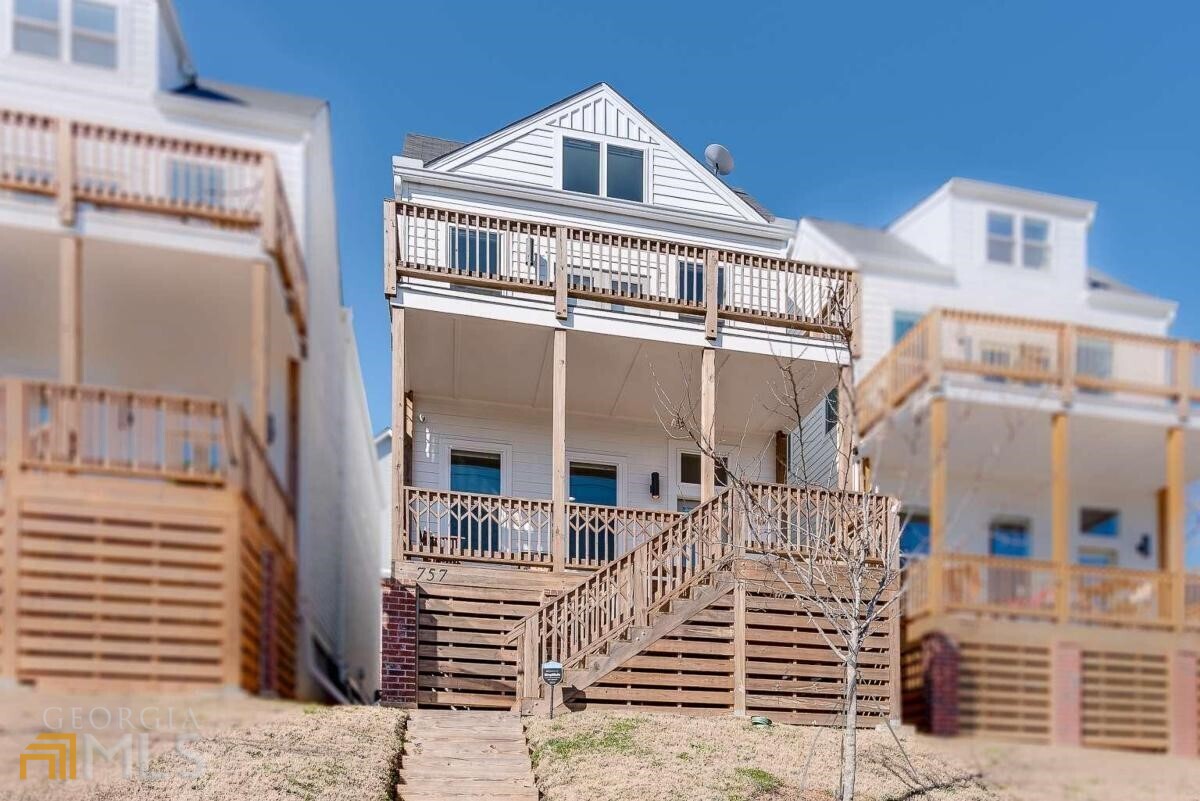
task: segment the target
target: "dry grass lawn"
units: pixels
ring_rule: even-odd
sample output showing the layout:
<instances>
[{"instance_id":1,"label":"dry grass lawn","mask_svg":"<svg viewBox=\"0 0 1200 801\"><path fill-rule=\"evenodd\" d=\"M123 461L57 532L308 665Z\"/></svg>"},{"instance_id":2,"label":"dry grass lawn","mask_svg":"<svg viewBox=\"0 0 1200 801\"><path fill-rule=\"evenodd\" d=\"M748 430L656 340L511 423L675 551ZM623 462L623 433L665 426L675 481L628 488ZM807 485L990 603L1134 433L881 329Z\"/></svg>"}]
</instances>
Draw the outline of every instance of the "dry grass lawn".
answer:
<instances>
[{"instance_id":1,"label":"dry grass lawn","mask_svg":"<svg viewBox=\"0 0 1200 801\"><path fill-rule=\"evenodd\" d=\"M526 724L538 782L545 801L757 801L829 801L838 786L837 731L777 725L761 731L738 719L584 712ZM1097 750L1002 744L967 739L945 740L914 735L903 743L916 771L928 785L944 785L943 789L914 794L912 783L901 779L903 760L894 740L886 732L864 731L859 739L862 758L858 782L859 798L874 801L910 798L963 801L1200 801L1200 760Z\"/></svg>"},{"instance_id":2,"label":"dry grass lawn","mask_svg":"<svg viewBox=\"0 0 1200 801\"><path fill-rule=\"evenodd\" d=\"M394 769L403 731L404 712L374 707L331 707L249 699L194 696L55 696L30 692L0 693L0 798L21 801L180 801L263 801L313 799L336 801L387 801L395 784ZM77 780L48 782L44 764L32 764L28 780L19 780L18 756L38 733L46 731L46 714L54 724L60 716L67 719L66 731L76 730L69 724L72 709L81 710L85 724L79 731L91 732L104 747L111 747L125 734L132 734L135 754L144 733L148 747L147 769L158 777L126 780L119 765L96 759L93 778L85 779L80 757ZM196 740L187 746L203 763L203 771L175 752L175 733L166 730L169 721L177 731L192 732ZM120 719L122 709L132 710L131 718L124 725Z\"/></svg>"}]
</instances>

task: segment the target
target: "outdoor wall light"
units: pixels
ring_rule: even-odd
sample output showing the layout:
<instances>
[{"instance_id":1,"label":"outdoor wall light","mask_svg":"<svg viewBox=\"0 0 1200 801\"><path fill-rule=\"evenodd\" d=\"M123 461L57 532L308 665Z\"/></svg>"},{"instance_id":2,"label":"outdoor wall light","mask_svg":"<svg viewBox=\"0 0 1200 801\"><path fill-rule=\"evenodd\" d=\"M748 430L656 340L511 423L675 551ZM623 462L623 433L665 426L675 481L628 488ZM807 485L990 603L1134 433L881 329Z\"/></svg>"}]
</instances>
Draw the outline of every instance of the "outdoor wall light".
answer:
<instances>
[{"instance_id":1,"label":"outdoor wall light","mask_svg":"<svg viewBox=\"0 0 1200 801\"><path fill-rule=\"evenodd\" d=\"M1151 554L1151 538L1149 534L1143 533L1136 547L1138 553L1145 558L1148 558Z\"/></svg>"},{"instance_id":2,"label":"outdoor wall light","mask_svg":"<svg viewBox=\"0 0 1200 801\"><path fill-rule=\"evenodd\" d=\"M652 472L650 476L650 498L657 501L660 497L660 477L658 472Z\"/></svg>"}]
</instances>

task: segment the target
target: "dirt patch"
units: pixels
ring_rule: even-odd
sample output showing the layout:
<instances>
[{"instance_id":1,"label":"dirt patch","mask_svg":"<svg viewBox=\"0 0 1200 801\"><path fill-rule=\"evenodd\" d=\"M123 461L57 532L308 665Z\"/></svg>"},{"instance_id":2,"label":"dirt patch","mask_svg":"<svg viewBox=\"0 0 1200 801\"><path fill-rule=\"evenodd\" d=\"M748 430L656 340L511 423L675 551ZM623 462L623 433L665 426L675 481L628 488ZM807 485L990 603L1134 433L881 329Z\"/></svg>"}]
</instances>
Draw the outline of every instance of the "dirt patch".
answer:
<instances>
[{"instance_id":1,"label":"dirt patch","mask_svg":"<svg viewBox=\"0 0 1200 801\"><path fill-rule=\"evenodd\" d=\"M0 751L9 756L0 759L0 798L33 801L51 799L69 801L175 801L183 798L204 801L328 799L332 801L388 801L395 784L395 759L399 752L405 718L404 712L374 707L332 707L250 699L189 696L163 697L133 696L55 696L25 692L0 696L5 713L0 723ZM49 781L45 763L30 763L26 780L19 779L19 755L38 734L55 729L78 734L75 780ZM89 759L84 734L105 749L115 749L127 734L134 778L126 778L123 751L109 761L91 745Z\"/></svg>"},{"instance_id":2,"label":"dirt patch","mask_svg":"<svg viewBox=\"0 0 1200 801\"><path fill-rule=\"evenodd\" d=\"M674 801L751 801L775 799L791 801L828 800L838 787L838 733L828 729L779 725L757 730L745 720L728 717L700 718L662 714L632 715L589 711L562 716L554 721L535 719L526 724L539 788L547 801ZM920 739L904 743L914 769L926 783L946 786L921 798L963 801L1002 798L976 780L977 768L968 756L945 756ZM864 731L858 739L862 757L857 794L864 799L901 799L912 790L912 782L902 779L908 768L895 742L887 732Z\"/></svg>"}]
</instances>

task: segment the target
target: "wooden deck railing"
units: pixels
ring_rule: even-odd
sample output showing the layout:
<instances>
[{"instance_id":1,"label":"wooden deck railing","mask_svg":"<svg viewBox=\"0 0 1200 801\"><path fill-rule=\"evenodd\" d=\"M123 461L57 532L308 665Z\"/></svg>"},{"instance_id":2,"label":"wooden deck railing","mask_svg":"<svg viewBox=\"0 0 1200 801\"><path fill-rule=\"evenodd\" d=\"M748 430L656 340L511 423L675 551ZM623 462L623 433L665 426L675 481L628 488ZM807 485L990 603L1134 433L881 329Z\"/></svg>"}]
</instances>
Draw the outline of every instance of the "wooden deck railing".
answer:
<instances>
[{"instance_id":1,"label":"wooden deck railing","mask_svg":"<svg viewBox=\"0 0 1200 801\"><path fill-rule=\"evenodd\" d=\"M925 382L938 383L947 372L974 376L993 385L1007 384L1028 389L1058 392L1066 398L1077 392L1158 405L1187 415L1193 402L1200 400L1200 343L1088 327L1065 323L950 310L934 310L921 319L861 380L858 393L860 433L866 431Z\"/></svg>"},{"instance_id":2,"label":"wooden deck railing","mask_svg":"<svg viewBox=\"0 0 1200 801\"><path fill-rule=\"evenodd\" d=\"M909 562L906 568L905 615L910 621L935 612L930 584L940 572L942 611L949 613L971 613L983 616L1081 623L1128 628L1167 628L1176 624L1171 609L1173 583L1178 579L1168 572L1070 565L1063 568L1049 561L964 554L948 554ZM1200 628L1200 575L1185 575L1185 627ZM939 562L938 570L930 570L933 561Z\"/></svg>"},{"instance_id":3,"label":"wooden deck railing","mask_svg":"<svg viewBox=\"0 0 1200 801\"><path fill-rule=\"evenodd\" d=\"M231 424L227 403L213 399L41 381L0 378L0 438L0 463L38 470L162 480L212 486L237 485L290 556L295 547L295 518L291 497L278 478L266 450L239 412L236 429ZM5 447L8 439L16 443L18 451L11 455Z\"/></svg>"},{"instance_id":4,"label":"wooden deck railing","mask_svg":"<svg viewBox=\"0 0 1200 801\"><path fill-rule=\"evenodd\" d=\"M608 506L568 503L567 508L567 543L566 566L571 567L598 567L628 552L650 538L660 533L682 516L679 512L632 509Z\"/></svg>"},{"instance_id":5,"label":"wooden deck railing","mask_svg":"<svg viewBox=\"0 0 1200 801\"><path fill-rule=\"evenodd\" d=\"M889 547L897 533L888 523L890 499L884 496L819 488L774 484L755 484L747 491L748 539L747 547L757 552L770 553L805 552L816 542L830 544L837 552L844 553L846 543L852 538L867 536L864 554L870 559L882 560L889 557Z\"/></svg>"},{"instance_id":6,"label":"wooden deck railing","mask_svg":"<svg viewBox=\"0 0 1200 801\"><path fill-rule=\"evenodd\" d=\"M63 223L73 224L78 203L206 221L220 227L259 230L265 249L279 260L282 280L302 330L307 316L307 274L297 227L289 209L274 156L267 152L57 118L0 108L0 189L55 196Z\"/></svg>"},{"instance_id":7,"label":"wooden deck railing","mask_svg":"<svg viewBox=\"0 0 1200 801\"><path fill-rule=\"evenodd\" d=\"M452 283L555 295L557 311L565 317L567 297L611 303L618 307L633 307L703 316L710 336L715 336L718 318L794 328L833 338L849 338L858 317L858 295L855 273L841 268L812 265L780 258L580 228L453 211L403 202L395 203L396 221L395 264L399 276L444 280Z\"/></svg>"},{"instance_id":8,"label":"wooden deck railing","mask_svg":"<svg viewBox=\"0 0 1200 801\"><path fill-rule=\"evenodd\" d=\"M429 559L500 562L525 565L551 565L552 503L548 500L534 500L473 493L408 488L404 491L404 523L402 532L404 553L410 556Z\"/></svg>"},{"instance_id":9,"label":"wooden deck railing","mask_svg":"<svg viewBox=\"0 0 1200 801\"><path fill-rule=\"evenodd\" d=\"M224 483L229 460L228 437L225 405L216 400L45 382L13 383L22 393L20 422L8 421L22 428L20 462L43 469L109 473L207 483Z\"/></svg>"}]
</instances>

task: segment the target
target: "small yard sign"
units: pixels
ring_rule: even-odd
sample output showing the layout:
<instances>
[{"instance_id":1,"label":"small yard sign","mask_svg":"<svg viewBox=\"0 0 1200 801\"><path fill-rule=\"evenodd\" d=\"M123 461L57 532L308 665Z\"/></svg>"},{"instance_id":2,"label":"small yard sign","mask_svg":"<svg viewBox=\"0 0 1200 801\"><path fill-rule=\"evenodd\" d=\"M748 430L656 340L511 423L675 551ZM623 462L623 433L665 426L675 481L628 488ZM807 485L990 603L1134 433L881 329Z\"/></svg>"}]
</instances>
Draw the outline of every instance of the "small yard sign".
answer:
<instances>
[{"instance_id":1,"label":"small yard sign","mask_svg":"<svg viewBox=\"0 0 1200 801\"><path fill-rule=\"evenodd\" d=\"M563 669L562 664L554 661L548 661L542 664L541 669L542 680L550 687L550 718L553 719L554 713L554 687L562 682L563 674Z\"/></svg>"}]
</instances>

